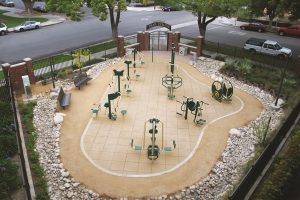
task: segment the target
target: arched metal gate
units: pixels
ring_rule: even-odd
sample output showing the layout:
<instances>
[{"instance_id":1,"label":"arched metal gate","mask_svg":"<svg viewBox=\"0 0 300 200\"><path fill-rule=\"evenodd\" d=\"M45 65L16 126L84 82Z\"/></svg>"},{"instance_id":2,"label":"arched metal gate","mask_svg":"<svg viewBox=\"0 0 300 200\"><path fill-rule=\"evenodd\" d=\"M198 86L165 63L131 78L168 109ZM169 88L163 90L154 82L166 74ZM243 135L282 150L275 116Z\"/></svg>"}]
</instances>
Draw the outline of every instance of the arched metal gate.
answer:
<instances>
[{"instance_id":1,"label":"arched metal gate","mask_svg":"<svg viewBox=\"0 0 300 200\"><path fill-rule=\"evenodd\" d=\"M150 50L152 50L152 48L156 51L166 51L168 48L168 31L164 31L158 30L150 33Z\"/></svg>"}]
</instances>

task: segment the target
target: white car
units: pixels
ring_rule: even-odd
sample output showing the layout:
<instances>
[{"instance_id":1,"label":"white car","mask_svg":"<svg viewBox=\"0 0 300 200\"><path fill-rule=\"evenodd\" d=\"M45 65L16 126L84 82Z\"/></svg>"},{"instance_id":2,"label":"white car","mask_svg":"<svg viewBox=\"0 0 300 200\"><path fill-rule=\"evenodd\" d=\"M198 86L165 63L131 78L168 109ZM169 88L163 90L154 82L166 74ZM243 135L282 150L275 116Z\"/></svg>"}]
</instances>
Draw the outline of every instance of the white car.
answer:
<instances>
[{"instance_id":1,"label":"white car","mask_svg":"<svg viewBox=\"0 0 300 200\"><path fill-rule=\"evenodd\" d=\"M8 30L7 26L3 23L0 23L0 35L4 35L7 34Z\"/></svg>"},{"instance_id":2,"label":"white car","mask_svg":"<svg viewBox=\"0 0 300 200\"><path fill-rule=\"evenodd\" d=\"M25 21L24 23L20 25L15 27L14 30L14 31L21 32L26 31L24 30L38 29L40 26L40 22L32 21Z\"/></svg>"}]
</instances>

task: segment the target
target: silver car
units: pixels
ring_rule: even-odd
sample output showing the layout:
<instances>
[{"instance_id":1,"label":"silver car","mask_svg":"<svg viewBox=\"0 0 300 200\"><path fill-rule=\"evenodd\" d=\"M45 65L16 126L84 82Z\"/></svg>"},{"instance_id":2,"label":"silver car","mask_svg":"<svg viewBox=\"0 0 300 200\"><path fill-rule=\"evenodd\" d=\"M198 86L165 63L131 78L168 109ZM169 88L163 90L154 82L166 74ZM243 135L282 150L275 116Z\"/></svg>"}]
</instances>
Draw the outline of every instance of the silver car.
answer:
<instances>
[{"instance_id":1,"label":"silver car","mask_svg":"<svg viewBox=\"0 0 300 200\"><path fill-rule=\"evenodd\" d=\"M3 6L10 7L14 7L15 5L13 1L11 0L0 0L0 4Z\"/></svg>"},{"instance_id":2,"label":"silver car","mask_svg":"<svg viewBox=\"0 0 300 200\"><path fill-rule=\"evenodd\" d=\"M7 26L3 23L0 23L0 35L4 35L7 34L8 30Z\"/></svg>"},{"instance_id":3,"label":"silver car","mask_svg":"<svg viewBox=\"0 0 300 200\"><path fill-rule=\"evenodd\" d=\"M15 27L14 30L14 31L21 32L26 31L24 30L38 29L40 26L40 22L32 21L25 21L24 23L20 25Z\"/></svg>"}]
</instances>

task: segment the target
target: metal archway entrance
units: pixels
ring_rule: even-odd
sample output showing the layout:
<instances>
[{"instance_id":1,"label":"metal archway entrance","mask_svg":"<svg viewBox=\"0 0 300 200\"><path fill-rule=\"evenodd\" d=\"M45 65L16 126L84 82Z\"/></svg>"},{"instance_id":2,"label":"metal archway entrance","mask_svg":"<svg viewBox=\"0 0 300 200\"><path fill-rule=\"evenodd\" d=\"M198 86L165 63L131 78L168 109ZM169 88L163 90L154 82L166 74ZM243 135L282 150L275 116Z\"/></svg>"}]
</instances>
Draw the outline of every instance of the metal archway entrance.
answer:
<instances>
[{"instance_id":1,"label":"metal archway entrance","mask_svg":"<svg viewBox=\"0 0 300 200\"><path fill-rule=\"evenodd\" d=\"M168 31L164 31L158 30L150 33L150 49L152 50L159 51L159 50L163 51L167 51L168 49Z\"/></svg>"}]
</instances>

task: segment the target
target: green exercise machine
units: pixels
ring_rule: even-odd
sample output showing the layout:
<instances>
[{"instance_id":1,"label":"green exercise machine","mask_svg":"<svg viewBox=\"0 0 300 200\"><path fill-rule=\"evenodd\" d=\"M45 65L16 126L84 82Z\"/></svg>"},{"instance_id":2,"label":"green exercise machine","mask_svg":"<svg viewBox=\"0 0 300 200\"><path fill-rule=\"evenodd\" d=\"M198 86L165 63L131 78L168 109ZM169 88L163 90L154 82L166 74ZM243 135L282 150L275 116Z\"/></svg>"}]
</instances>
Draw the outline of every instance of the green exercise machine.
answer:
<instances>
[{"instance_id":1,"label":"green exercise machine","mask_svg":"<svg viewBox=\"0 0 300 200\"><path fill-rule=\"evenodd\" d=\"M108 94L108 103L107 101L104 105L104 107L108 109L109 113L108 114L109 119L116 120L117 118L116 111L116 107L115 109L115 113L112 112L112 101L119 97L121 94L120 92L116 92L114 93Z\"/></svg>"},{"instance_id":2,"label":"green exercise machine","mask_svg":"<svg viewBox=\"0 0 300 200\"><path fill-rule=\"evenodd\" d=\"M170 100L171 98L171 100L175 98L174 91L176 89L177 89L182 86L182 78L177 75L175 77L172 73L172 75L165 75L162 79L162 85L168 89L168 96Z\"/></svg>"},{"instance_id":3,"label":"green exercise machine","mask_svg":"<svg viewBox=\"0 0 300 200\"><path fill-rule=\"evenodd\" d=\"M231 82L227 79L222 79L222 81L214 81L212 84L211 91L212 89L212 97L221 102L222 98L223 99L227 101L229 101L233 100L231 99L233 95L233 87Z\"/></svg>"},{"instance_id":4,"label":"green exercise machine","mask_svg":"<svg viewBox=\"0 0 300 200\"><path fill-rule=\"evenodd\" d=\"M180 101L176 101L181 104L180 110L181 108L182 113L177 112L177 114L183 116L184 114L184 119L187 120L189 111L190 111L191 114L194 115L194 120L193 120L195 124L200 125L202 125L207 121L203 119L202 116L203 105L209 105L209 104L203 101L199 101L199 100L194 101L194 99L190 97L185 97L184 95L185 100L181 102Z\"/></svg>"},{"instance_id":5,"label":"green exercise machine","mask_svg":"<svg viewBox=\"0 0 300 200\"><path fill-rule=\"evenodd\" d=\"M164 147L164 139L163 124L160 120L156 118L152 118L145 122L144 128L143 145L141 146L134 146L134 142L132 138L131 143L131 147L135 150L141 150L145 149L145 143L146 129L147 123L150 123L151 127L151 129L147 132L150 134L151 138L151 143L148 145L147 150L147 158L152 161L158 159L160 152L161 149L167 152L169 152L176 148L176 144L175 140L171 141L173 142L173 147L168 146ZM161 148L157 145L156 141L158 133L159 135L158 125L161 124Z\"/></svg>"}]
</instances>

